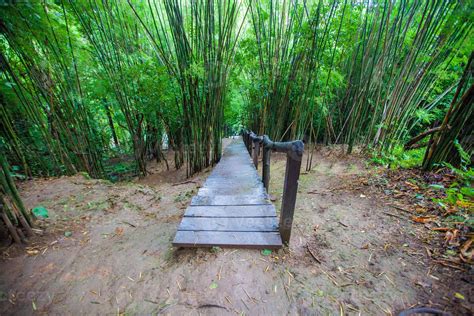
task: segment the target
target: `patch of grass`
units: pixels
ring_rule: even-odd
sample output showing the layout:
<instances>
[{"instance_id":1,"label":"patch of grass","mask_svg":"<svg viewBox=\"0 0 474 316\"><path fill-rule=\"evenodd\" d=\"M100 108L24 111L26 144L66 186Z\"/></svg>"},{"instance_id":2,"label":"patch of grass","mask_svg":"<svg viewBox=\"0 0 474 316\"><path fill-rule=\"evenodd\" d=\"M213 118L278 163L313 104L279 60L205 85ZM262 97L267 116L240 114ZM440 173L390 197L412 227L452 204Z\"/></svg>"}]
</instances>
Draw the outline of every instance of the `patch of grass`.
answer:
<instances>
[{"instance_id":1,"label":"patch of grass","mask_svg":"<svg viewBox=\"0 0 474 316\"><path fill-rule=\"evenodd\" d=\"M387 166L392 169L403 168L411 168L418 167L422 164L425 153L426 148L424 147L415 149L407 150L404 149L403 146L396 146L391 153L383 153L379 154L375 153L372 156L370 160L372 163L380 165Z\"/></svg>"},{"instance_id":2,"label":"patch of grass","mask_svg":"<svg viewBox=\"0 0 474 316\"><path fill-rule=\"evenodd\" d=\"M143 211L143 207L139 205L132 203L128 201L123 201L124 206L130 209L138 212L139 211Z\"/></svg>"},{"instance_id":3,"label":"patch of grass","mask_svg":"<svg viewBox=\"0 0 474 316\"><path fill-rule=\"evenodd\" d=\"M136 162L132 160L128 160L126 161L122 161L111 164L106 164L104 168L108 178L112 183L119 181L123 181L132 178L137 175L137 169Z\"/></svg>"},{"instance_id":4,"label":"patch of grass","mask_svg":"<svg viewBox=\"0 0 474 316\"><path fill-rule=\"evenodd\" d=\"M105 200L103 200L91 201L87 203L87 211L93 211L91 210L98 211L103 211L109 208L110 207L109 202L106 198Z\"/></svg>"},{"instance_id":5,"label":"patch of grass","mask_svg":"<svg viewBox=\"0 0 474 316\"><path fill-rule=\"evenodd\" d=\"M212 253L217 253L223 250L222 249L222 248L215 246L211 248L210 251Z\"/></svg>"},{"instance_id":6,"label":"patch of grass","mask_svg":"<svg viewBox=\"0 0 474 316\"><path fill-rule=\"evenodd\" d=\"M165 262L170 263L175 259L175 249L173 247L169 247L166 251L163 258Z\"/></svg>"},{"instance_id":7,"label":"patch of grass","mask_svg":"<svg viewBox=\"0 0 474 316\"><path fill-rule=\"evenodd\" d=\"M86 172L79 172L79 174L83 176L84 179L89 180L91 179L90 175Z\"/></svg>"},{"instance_id":8,"label":"patch of grass","mask_svg":"<svg viewBox=\"0 0 474 316\"><path fill-rule=\"evenodd\" d=\"M358 167L353 163L351 163L347 169L349 170L347 171L354 172L358 170Z\"/></svg>"},{"instance_id":9,"label":"patch of grass","mask_svg":"<svg viewBox=\"0 0 474 316\"><path fill-rule=\"evenodd\" d=\"M194 194L194 190L189 190L191 191L182 192L177 195L174 200L174 202L182 202L187 200L191 198Z\"/></svg>"},{"instance_id":10,"label":"patch of grass","mask_svg":"<svg viewBox=\"0 0 474 316\"><path fill-rule=\"evenodd\" d=\"M434 199L447 213L452 213L447 218L448 222L455 223L464 223L470 230L474 230L474 190L471 184L474 177L474 169L471 167L467 168L464 164L459 169L447 163L444 165L451 169L451 170L457 177L456 181L451 184L448 188L441 187L438 189L443 190L446 196L444 198Z\"/></svg>"}]
</instances>

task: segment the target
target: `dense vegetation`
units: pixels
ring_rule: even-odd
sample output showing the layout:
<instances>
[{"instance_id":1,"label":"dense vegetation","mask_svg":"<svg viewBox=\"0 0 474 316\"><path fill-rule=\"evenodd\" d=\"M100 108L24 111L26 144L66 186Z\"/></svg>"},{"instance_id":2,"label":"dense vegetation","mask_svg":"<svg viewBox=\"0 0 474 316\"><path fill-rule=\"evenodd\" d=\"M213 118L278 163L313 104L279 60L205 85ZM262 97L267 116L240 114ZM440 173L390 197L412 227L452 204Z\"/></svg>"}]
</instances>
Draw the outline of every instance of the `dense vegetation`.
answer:
<instances>
[{"instance_id":1,"label":"dense vegetation","mask_svg":"<svg viewBox=\"0 0 474 316\"><path fill-rule=\"evenodd\" d=\"M347 144L348 153L357 145L374 151L377 156L389 156L412 137L427 130L414 145L419 148L427 144L423 136L432 136L424 165L427 169L457 154L453 140L458 140L466 152L472 153L472 65L469 58L474 46L472 24L473 8L469 1L239 1L235 0L221 1L86 1L58 0L50 1L12 2L1 7L1 133L2 151L18 173L39 176L69 174L84 170L94 177L111 177L110 158L122 157L138 175L145 176L147 160L165 158L161 146L164 135L174 151L176 169L185 164L189 175L215 163L220 157L220 140L224 132L236 133L244 126L275 139L304 138L308 143Z\"/></svg>"}]
</instances>

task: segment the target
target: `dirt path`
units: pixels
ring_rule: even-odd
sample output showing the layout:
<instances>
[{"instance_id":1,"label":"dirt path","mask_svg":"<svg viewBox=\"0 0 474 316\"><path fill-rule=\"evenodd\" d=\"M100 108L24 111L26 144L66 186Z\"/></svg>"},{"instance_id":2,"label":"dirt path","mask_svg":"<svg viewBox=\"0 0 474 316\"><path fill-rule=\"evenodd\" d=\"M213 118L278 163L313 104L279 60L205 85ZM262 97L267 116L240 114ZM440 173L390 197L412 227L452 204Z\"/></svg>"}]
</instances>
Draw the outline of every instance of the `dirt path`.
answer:
<instances>
[{"instance_id":1,"label":"dirt path","mask_svg":"<svg viewBox=\"0 0 474 316\"><path fill-rule=\"evenodd\" d=\"M43 225L47 228L44 236L39 237L25 250L10 246L2 250L0 285L0 314L103 314L107 313L130 314L210 315L257 314L275 315L288 314L323 315L344 314L378 315L391 314L417 304L445 308L458 314L469 314L471 285L464 281L466 274L431 264L419 236L424 236L423 226L412 224L404 213L386 205L387 199L377 184L382 180L372 168L367 168L361 159L339 157L323 148L316 157L317 166L310 172L302 175L291 242L291 246L267 256L256 250L217 249L172 249L171 242L185 208L208 173L199 174L186 183L174 185L185 180L181 172L152 169L156 172L139 183L112 184L102 181L85 179L82 175L49 180L35 180L21 185L22 193L28 208L41 204L50 210L51 217ZM280 202L285 163L283 157L274 154L272 165L271 194ZM454 292L464 293L465 300L455 299Z\"/></svg>"}]
</instances>

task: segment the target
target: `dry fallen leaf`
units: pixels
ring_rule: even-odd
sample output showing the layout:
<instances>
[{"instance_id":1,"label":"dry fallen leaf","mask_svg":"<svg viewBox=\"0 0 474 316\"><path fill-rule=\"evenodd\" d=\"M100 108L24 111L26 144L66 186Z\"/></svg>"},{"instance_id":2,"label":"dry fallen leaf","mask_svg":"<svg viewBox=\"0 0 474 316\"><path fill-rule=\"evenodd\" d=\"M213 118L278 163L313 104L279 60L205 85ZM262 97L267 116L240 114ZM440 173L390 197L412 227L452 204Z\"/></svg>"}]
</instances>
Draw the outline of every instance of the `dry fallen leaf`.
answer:
<instances>
[{"instance_id":1,"label":"dry fallen leaf","mask_svg":"<svg viewBox=\"0 0 474 316\"><path fill-rule=\"evenodd\" d=\"M457 206L468 209L473 209L474 207L474 203L467 201L465 201L457 200L456 203Z\"/></svg>"},{"instance_id":2,"label":"dry fallen leaf","mask_svg":"<svg viewBox=\"0 0 474 316\"><path fill-rule=\"evenodd\" d=\"M433 227L432 230L437 231L448 231L451 229L448 227Z\"/></svg>"},{"instance_id":3,"label":"dry fallen leaf","mask_svg":"<svg viewBox=\"0 0 474 316\"><path fill-rule=\"evenodd\" d=\"M412 219L414 222L421 223L426 223L430 222L434 220L434 218L429 216L421 216L419 217L413 216Z\"/></svg>"},{"instance_id":4,"label":"dry fallen leaf","mask_svg":"<svg viewBox=\"0 0 474 316\"><path fill-rule=\"evenodd\" d=\"M407 181L404 182L404 183L409 186L415 190L419 190L420 189L418 185L417 187L417 185Z\"/></svg>"},{"instance_id":5,"label":"dry fallen leaf","mask_svg":"<svg viewBox=\"0 0 474 316\"><path fill-rule=\"evenodd\" d=\"M464 243L460 249L461 257L461 259L472 261L474 258L474 249L470 249L474 241L474 239L472 238L470 239Z\"/></svg>"},{"instance_id":6,"label":"dry fallen leaf","mask_svg":"<svg viewBox=\"0 0 474 316\"><path fill-rule=\"evenodd\" d=\"M465 300L464 294L463 296L461 293L456 292L455 295L456 298L463 300Z\"/></svg>"},{"instance_id":7,"label":"dry fallen leaf","mask_svg":"<svg viewBox=\"0 0 474 316\"><path fill-rule=\"evenodd\" d=\"M415 208L415 211L418 213L426 213L427 211L428 210L424 207L419 206Z\"/></svg>"},{"instance_id":8,"label":"dry fallen leaf","mask_svg":"<svg viewBox=\"0 0 474 316\"><path fill-rule=\"evenodd\" d=\"M28 255L35 255L39 253L39 250L33 249L35 250L28 250L26 251Z\"/></svg>"},{"instance_id":9,"label":"dry fallen leaf","mask_svg":"<svg viewBox=\"0 0 474 316\"><path fill-rule=\"evenodd\" d=\"M447 231L445 237L445 244L449 244L451 245L456 244L458 243L459 231L460 230L454 229L453 230Z\"/></svg>"}]
</instances>

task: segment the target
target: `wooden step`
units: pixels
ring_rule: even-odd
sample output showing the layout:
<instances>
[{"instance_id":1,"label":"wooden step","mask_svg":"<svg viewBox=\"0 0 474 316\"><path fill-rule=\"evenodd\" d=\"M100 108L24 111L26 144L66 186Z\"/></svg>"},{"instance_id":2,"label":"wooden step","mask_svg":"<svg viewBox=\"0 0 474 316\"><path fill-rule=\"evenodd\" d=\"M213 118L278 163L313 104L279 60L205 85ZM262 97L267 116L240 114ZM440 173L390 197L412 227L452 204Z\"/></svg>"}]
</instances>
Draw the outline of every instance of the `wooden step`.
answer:
<instances>
[{"instance_id":1,"label":"wooden step","mask_svg":"<svg viewBox=\"0 0 474 316\"><path fill-rule=\"evenodd\" d=\"M178 231L173 242L173 246L180 247L214 247L212 246L227 247L252 248L261 249L265 248L270 249L282 248L282 241L279 232L227 232L205 231Z\"/></svg>"},{"instance_id":2,"label":"wooden step","mask_svg":"<svg viewBox=\"0 0 474 316\"><path fill-rule=\"evenodd\" d=\"M185 212L184 217L258 217L275 217L276 215L275 207L270 204L266 205L249 205L243 206L239 205L225 206L189 206Z\"/></svg>"},{"instance_id":3,"label":"wooden step","mask_svg":"<svg viewBox=\"0 0 474 316\"><path fill-rule=\"evenodd\" d=\"M263 187L243 187L245 186L237 187L233 187L229 186L227 187L212 188L204 187L200 188L197 195L201 196L205 196L228 195L248 195L261 196L265 197L266 192Z\"/></svg>"},{"instance_id":4,"label":"wooden step","mask_svg":"<svg viewBox=\"0 0 474 316\"><path fill-rule=\"evenodd\" d=\"M191 205L202 205L200 206L209 205L219 205L223 206L228 205L261 205L272 204L265 196L261 195L225 195L203 196L197 195L192 198Z\"/></svg>"},{"instance_id":5,"label":"wooden step","mask_svg":"<svg viewBox=\"0 0 474 316\"><path fill-rule=\"evenodd\" d=\"M278 232L278 222L276 216L274 217L201 217L184 217L179 226L178 231L215 231L238 232Z\"/></svg>"}]
</instances>

